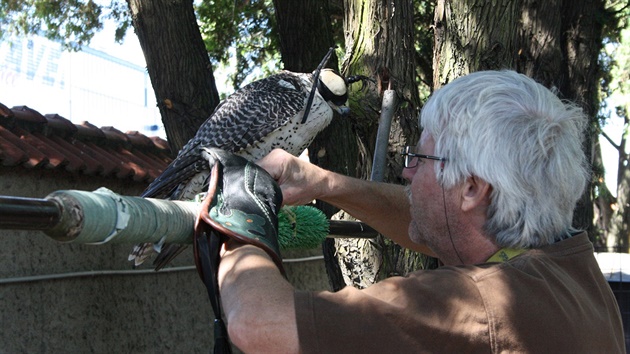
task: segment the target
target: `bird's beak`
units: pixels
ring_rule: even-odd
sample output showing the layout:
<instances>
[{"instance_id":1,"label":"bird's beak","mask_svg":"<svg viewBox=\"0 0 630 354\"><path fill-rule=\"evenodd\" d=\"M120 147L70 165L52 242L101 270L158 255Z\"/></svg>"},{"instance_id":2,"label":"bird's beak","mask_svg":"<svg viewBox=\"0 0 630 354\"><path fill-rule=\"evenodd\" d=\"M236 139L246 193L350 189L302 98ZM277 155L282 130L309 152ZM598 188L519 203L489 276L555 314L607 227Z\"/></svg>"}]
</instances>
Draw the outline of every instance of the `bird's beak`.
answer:
<instances>
[{"instance_id":1,"label":"bird's beak","mask_svg":"<svg viewBox=\"0 0 630 354\"><path fill-rule=\"evenodd\" d=\"M342 105L343 106L338 106L331 102L328 102L329 104L333 109L335 111L341 115L343 117L345 117L349 115L350 113L350 108L346 106Z\"/></svg>"}]
</instances>

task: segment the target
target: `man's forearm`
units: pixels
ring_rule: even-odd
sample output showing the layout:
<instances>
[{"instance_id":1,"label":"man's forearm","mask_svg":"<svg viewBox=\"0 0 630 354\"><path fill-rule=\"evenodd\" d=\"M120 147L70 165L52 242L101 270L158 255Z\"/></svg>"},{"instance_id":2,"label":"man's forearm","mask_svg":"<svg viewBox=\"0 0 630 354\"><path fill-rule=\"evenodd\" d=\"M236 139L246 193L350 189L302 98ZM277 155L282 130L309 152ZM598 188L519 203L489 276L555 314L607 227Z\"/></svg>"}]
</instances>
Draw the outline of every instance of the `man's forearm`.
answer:
<instances>
[{"instance_id":1,"label":"man's forearm","mask_svg":"<svg viewBox=\"0 0 630 354\"><path fill-rule=\"evenodd\" d=\"M382 234L404 247L428 254L432 253L426 246L413 243L408 236L408 229L411 219L409 207L409 201L404 186L362 180L346 176L330 171L326 178L326 192L321 195L320 199L344 210L354 217L365 222Z\"/></svg>"},{"instance_id":2,"label":"man's forearm","mask_svg":"<svg viewBox=\"0 0 630 354\"><path fill-rule=\"evenodd\" d=\"M271 259L262 249L251 245L242 245L230 241L222 257L219 269L219 280L222 302L226 317L229 334L233 343L242 350L246 352L272 353L285 352L298 352L298 339L293 297L294 289L282 276L280 272Z\"/></svg>"},{"instance_id":3,"label":"man's forearm","mask_svg":"<svg viewBox=\"0 0 630 354\"><path fill-rule=\"evenodd\" d=\"M284 203L291 205L299 205L308 203L315 199L319 199L347 211L351 215L360 220L367 223L381 233L401 245L424 253L431 254L426 247L412 243L408 236L408 230L411 219L410 214L408 197L403 186L391 184L371 182L346 176L326 170L308 162L299 159L282 150L276 149L257 163L266 169L279 184L283 193Z\"/></svg>"}]
</instances>

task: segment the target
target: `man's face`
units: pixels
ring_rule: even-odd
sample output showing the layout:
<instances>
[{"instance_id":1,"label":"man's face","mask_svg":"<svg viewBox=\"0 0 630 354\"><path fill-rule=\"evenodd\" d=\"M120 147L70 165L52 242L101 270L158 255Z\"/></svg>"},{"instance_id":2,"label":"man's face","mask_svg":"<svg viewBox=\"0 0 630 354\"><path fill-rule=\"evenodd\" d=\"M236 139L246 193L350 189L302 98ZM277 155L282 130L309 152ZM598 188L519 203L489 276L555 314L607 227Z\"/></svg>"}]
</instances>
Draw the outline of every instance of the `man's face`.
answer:
<instances>
[{"instance_id":1,"label":"man's face","mask_svg":"<svg viewBox=\"0 0 630 354\"><path fill-rule=\"evenodd\" d=\"M410 211L412 220L409 226L409 235L411 240L417 243L425 244L438 254L440 247L439 243L447 239L448 232L445 219L444 192L442 188L437 182L435 171L435 163L441 164L440 161L418 158L418 165L412 168L405 168L403 171L403 177L412 183L408 186L408 190L410 201ZM435 143L432 137L423 132L418 145L419 153L430 155L434 155L434 149Z\"/></svg>"}]
</instances>

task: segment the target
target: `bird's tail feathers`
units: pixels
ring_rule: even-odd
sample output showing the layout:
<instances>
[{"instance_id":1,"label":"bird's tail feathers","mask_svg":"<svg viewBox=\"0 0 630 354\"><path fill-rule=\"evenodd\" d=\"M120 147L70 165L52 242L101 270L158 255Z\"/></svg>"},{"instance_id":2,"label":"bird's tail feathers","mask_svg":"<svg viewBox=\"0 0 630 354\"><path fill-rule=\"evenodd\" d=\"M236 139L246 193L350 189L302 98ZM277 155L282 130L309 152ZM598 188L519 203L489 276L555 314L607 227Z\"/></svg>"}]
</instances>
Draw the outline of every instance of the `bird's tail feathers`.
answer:
<instances>
[{"instance_id":1,"label":"bird's tail feathers","mask_svg":"<svg viewBox=\"0 0 630 354\"><path fill-rule=\"evenodd\" d=\"M169 263L182 252L187 248L187 245L177 244L166 244L163 248L159 253L153 263L157 272L164 267Z\"/></svg>"},{"instance_id":2,"label":"bird's tail feathers","mask_svg":"<svg viewBox=\"0 0 630 354\"><path fill-rule=\"evenodd\" d=\"M133 261L134 263L133 268L137 267L144 263L144 261L154 253L157 252L156 251L152 243L144 243L142 244L138 244L134 246L128 257L128 261Z\"/></svg>"}]
</instances>

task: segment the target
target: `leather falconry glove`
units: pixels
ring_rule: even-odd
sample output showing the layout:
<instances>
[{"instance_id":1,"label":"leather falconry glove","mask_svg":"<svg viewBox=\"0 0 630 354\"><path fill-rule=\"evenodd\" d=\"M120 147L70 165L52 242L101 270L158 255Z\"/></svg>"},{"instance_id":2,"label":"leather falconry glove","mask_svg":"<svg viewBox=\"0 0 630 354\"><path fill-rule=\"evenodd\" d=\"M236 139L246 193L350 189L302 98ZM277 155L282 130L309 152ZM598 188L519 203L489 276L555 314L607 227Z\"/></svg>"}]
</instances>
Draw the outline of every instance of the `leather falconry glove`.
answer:
<instances>
[{"instance_id":1,"label":"leather falconry glove","mask_svg":"<svg viewBox=\"0 0 630 354\"><path fill-rule=\"evenodd\" d=\"M211 166L211 173L209 179L208 195L202 206L200 218L209 225L224 238L231 238L241 243L258 246L268 253L283 275L285 275L278 240L278 213L282 203L282 192L273 178L262 168L244 158L217 148L204 148L202 154Z\"/></svg>"},{"instance_id":2,"label":"leather falconry glove","mask_svg":"<svg viewBox=\"0 0 630 354\"><path fill-rule=\"evenodd\" d=\"M208 193L201 206L201 210L195 227L194 244L194 257L198 272L207 289L215 316L214 325L215 346L213 353L231 353L227 329L223 321L218 280L218 272L221 245L230 238L242 243L255 245L266 251L286 278L277 238L278 222L278 212L282 203L282 193L276 182L265 170L241 157L217 148L203 148L202 156L209 162L210 170Z\"/></svg>"}]
</instances>

